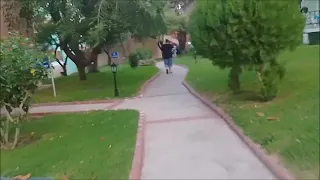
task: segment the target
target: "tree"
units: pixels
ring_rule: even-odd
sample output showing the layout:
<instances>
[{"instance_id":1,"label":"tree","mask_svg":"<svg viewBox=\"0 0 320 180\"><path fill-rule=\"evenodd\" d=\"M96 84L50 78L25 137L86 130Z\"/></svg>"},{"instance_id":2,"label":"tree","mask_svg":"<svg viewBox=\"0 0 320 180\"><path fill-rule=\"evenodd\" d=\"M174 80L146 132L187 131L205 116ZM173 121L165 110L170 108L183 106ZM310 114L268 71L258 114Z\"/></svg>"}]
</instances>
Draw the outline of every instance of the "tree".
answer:
<instances>
[{"instance_id":1,"label":"tree","mask_svg":"<svg viewBox=\"0 0 320 180\"><path fill-rule=\"evenodd\" d=\"M180 49L183 50L185 49L186 37L186 33L188 21L188 16L184 14L177 14L174 9L168 8L165 12L165 22L169 32L178 32L178 36L179 44Z\"/></svg>"},{"instance_id":2,"label":"tree","mask_svg":"<svg viewBox=\"0 0 320 180\"><path fill-rule=\"evenodd\" d=\"M179 44L179 48L183 51L185 48L186 41L187 35L187 27L188 25L190 12L192 8L191 8L194 4L194 0L170 0L165 12L165 21L169 32L177 32Z\"/></svg>"},{"instance_id":3,"label":"tree","mask_svg":"<svg viewBox=\"0 0 320 180\"><path fill-rule=\"evenodd\" d=\"M78 69L80 80L86 80L85 68L92 64L97 64L97 57L103 47L108 55L110 47L122 40L129 33L138 36L149 36L157 34L156 23L161 24L162 18L161 14L163 6L160 6L163 1L149 0L121 1L122 0L81 0L77 1L71 0L51 0L45 2L41 0L19 0L26 7L32 7L32 16L39 14L47 16L47 21L39 25L37 36L38 42L51 44L53 42L63 50L68 57L75 63ZM54 41L51 35L56 35L60 41ZM88 53L84 52L82 47L86 48ZM110 63L110 55L109 60Z\"/></svg>"},{"instance_id":4,"label":"tree","mask_svg":"<svg viewBox=\"0 0 320 180\"><path fill-rule=\"evenodd\" d=\"M1 125L0 123L1 140L0 138L1 147L14 149L17 144L20 130L21 122L28 112L29 103L32 95L38 85L39 81L43 80L47 75L42 62L46 54L42 53L39 47L34 42L32 39L23 37L17 33L12 33L10 37L4 40L1 40L0 65L0 107L4 107L5 117L0 119ZM12 126L15 128L14 138L8 138L10 137L10 131ZM13 139L13 143L9 140Z\"/></svg>"},{"instance_id":5,"label":"tree","mask_svg":"<svg viewBox=\"0 0 320 180\"><path fill-rule=\"evenodd\" d=\"M285 72L285 67L276 60L280 53L288 48L292 50L300 44L301 44L303 31L305 22L303 15L299 12L299 7L296 0L291 0L291 4L285 1L247 0L220 0L218 1L197 1L197 5L191 19L190 29L192 40L198 54L209 58L213 64L222 68L231 68L229 75L229 87L236 92L240 90L240 82L239 78L243 68L252 69L256 70L258 79L261 83L261 94L264 100L270 100L274 98L278 91L278 86L280 81L283 77Z\"/></svg>"},{"instance_id":6,"label":"tree","mask_svg":"<svg viewBox=\"0 0 320 180\"><path fill-rule=\"evenodd\" d=\"M98 17L98 21L96 26L90 30L89 44L94 45L94 46L100 43L104 44L104 50L108 57L111 63L111 58L109 54L109 50L115 43L120 43L130 37L136 38L138 40L142 41L144 38L149 37L156 38L157 36L166 32L166 27L162 16L162 12L164 5L167 1L158 1L154 0L148 1L119 1L103 1L99 4Z\"/></svg>"}]
</instances>

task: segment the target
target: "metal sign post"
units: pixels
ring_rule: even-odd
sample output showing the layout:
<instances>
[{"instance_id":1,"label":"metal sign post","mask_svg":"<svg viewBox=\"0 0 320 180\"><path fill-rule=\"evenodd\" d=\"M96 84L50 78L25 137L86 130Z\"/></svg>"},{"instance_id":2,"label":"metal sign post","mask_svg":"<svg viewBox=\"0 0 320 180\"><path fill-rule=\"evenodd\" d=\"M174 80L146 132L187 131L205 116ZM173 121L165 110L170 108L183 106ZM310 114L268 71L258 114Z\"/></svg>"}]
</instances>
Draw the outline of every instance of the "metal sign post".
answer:
<instances>
[{"instance_id":1,"label":"metal sign post","mask_svg":"<svg viewBox=\"0 0 320 180\"><path fill-rule=\"evenodd\" d=\"M111 56L113 60L112 64L111 65L111 69L113 74L114 82L114 87L115 97L118 97L119 95L119 91L117 85L117 80L116 76L117 70L117 64L119 63L115 63L114 60L115 59L117 59L118 61L119 57L119 52L113 52L112 51Z\"/></svg>"},{"instance_id":2,"label":"metal sign post","mask_svg":"<svg viewBox=\"0 0 320 180\"><path fill-rule=\"evenodd\" d=\"M55 98L56 96L56 91L54 77L54 71L52 66L50 66L51 76L52 85L53 89L53 94Z\"/></svg>"},{"instance_id":3,"label":"metal sign post","mask_svg":"<svg viewBox=\"0 0 320 180\"><path fill-rule=\"evenodd\" d=\"M47 62L46 60L43 64L43 66L47 69L48 73L48 78L51 78L52 86L53 90L53 94L55 98L56 96L56 91L54 77L54 70L52 65L51 64L49 58Z\"/></svg>"}]
</instances>

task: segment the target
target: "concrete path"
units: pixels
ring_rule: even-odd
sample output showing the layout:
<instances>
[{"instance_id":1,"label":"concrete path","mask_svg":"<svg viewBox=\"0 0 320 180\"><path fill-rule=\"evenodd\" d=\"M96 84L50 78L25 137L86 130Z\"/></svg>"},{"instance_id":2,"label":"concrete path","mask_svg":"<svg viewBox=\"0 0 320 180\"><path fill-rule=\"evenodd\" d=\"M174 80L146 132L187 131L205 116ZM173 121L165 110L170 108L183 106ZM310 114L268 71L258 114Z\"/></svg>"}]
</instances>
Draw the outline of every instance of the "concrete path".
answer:
<instances>
[{"instance_id":1,"label":"concrete path","mask_svg":"<svg viewBox=\"0 0 320 180\"><path fill-rule=\"evenodd\" d=\"M103 103L51 106L31 107L30 113L63 112L73 112L95 110L118 109L136 109L145 113L146 118L144 160L142 170L142 179L150 180L151 179L276 179L271 173L256 157L249 149L234 133L223 120L188 92L188 91L182 84L188 70L174 65L173 74L165 74L162 63L157 64L162 73L150 84L146 88L142 98L130 99L121 103Z\"/></svg>"},{"instance_id":2,"label":"concrete path","mask_svg":"<svg viewBox=\"0 0 320 180\"><path fill-rule=\"evenodd\" d=\"M115 109L137 109L144 112L146 117L144 160L142 171L142 179L247 179L276 179L271 173L256 157L249 149L234 133L225 122L197 99L190 94L182 84L188 70L174 65L173 74L166 75L161 62L156 65L162 70L161 75L148 86L142 98L129 100L115 107Z\"/></svg>"}]
</instances>

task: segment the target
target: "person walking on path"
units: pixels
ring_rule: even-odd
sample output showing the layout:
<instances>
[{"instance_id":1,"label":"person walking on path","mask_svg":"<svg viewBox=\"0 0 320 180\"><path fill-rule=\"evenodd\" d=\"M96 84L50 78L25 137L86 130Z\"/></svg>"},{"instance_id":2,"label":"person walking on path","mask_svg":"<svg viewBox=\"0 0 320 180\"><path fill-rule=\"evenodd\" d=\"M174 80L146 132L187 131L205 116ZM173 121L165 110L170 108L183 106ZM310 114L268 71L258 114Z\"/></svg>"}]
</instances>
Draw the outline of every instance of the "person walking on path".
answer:
<instances>
[{"instance_id":1,"label":"person walking on path","mask_svg":"<svg viewBox=\"0 0 320 180\"><path fill-rule=\"evenodd\" d=\"M162 58L163 58L166 70L166 72L167 74L172 73L172 66L173 50L174 46L173 45L167 38L164 45L162 41L158 41L158 46L162 52Z\"/></svg>"}]
</instances>

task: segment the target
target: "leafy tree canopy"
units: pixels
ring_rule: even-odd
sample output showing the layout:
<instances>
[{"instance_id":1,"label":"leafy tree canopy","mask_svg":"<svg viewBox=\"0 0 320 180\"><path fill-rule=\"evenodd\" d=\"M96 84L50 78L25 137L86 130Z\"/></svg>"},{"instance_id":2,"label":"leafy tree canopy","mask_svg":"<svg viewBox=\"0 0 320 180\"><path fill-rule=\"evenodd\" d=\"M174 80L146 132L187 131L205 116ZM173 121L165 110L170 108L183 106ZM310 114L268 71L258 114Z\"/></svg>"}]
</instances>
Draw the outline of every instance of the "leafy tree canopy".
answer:
<instances>
[{"instance_id":1,"label":"leafy tree canopy","mask_svg":"<svg viewBox=\"0 0 320 180\"><path fill-rule=\"evenodd\" d=\"M258 80L262 83L261 94L265 100L269 100L275 97L278 91L278 85L279 81L284 75L284 67L277 62L277 57L283 50L296 48L302 41L302 36L305 23L305 18L300 12L297 0L278 1L258 0L219 0L215 1L197 1L197 6L191 18L190 31L193 44L199 54L212 60L213 64L223 68L231 68L229 76L229 87L236 92L240 89L239 77L243 67L257 70Z\"/></svg>"},{"instance_id":2,"label":"leafy tree canopy","mask_svg":"<svg viewBox=\"0 0 320 180\"><path fill-rule=\"evenodd\" d=\"M166 32L166 27L163 18L163 8L168 1L148 0L134 0L130 1L116 0L51 0L47 1L39 0L20 0L23 7L32 10L32 17L41 16L46 18L46 21L39 24L36 35L39 43L57 44L77 66L80 75L80 79L85 79L84 68L96 60L96 55L85 55L81 48L82 47L90 48L91 54L99 54L102 47L109 47L123 40L128 33L136 37L155 37ZM60 42L55 42L51 35L57 35Z\"/></svg>"}]
</instances>

